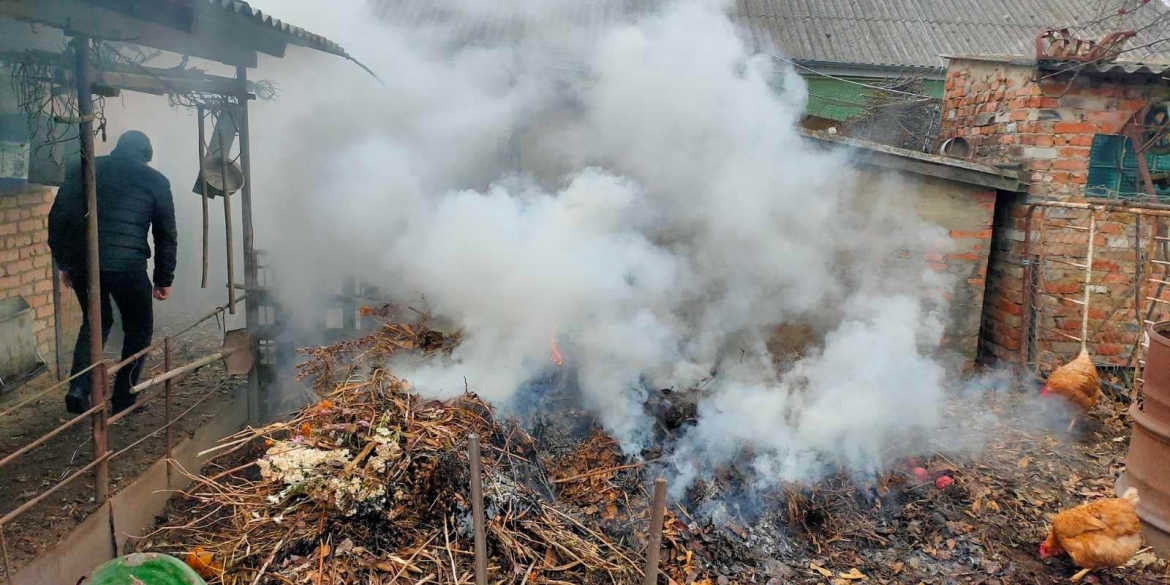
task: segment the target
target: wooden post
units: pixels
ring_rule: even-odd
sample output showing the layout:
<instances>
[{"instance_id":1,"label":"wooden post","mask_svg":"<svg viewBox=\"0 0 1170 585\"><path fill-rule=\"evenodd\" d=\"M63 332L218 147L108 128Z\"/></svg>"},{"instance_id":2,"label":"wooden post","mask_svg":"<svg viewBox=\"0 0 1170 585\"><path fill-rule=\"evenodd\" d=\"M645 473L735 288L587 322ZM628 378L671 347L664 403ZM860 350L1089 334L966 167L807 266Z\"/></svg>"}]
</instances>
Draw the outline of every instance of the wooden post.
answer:
<instances>
[{"instance_id":1,"label":"wooden post","mask_svg":"<svg viewBox=\"0 0 1170 585\"><path fill-rule=\"evenodd\" d=\"M240 158L244 181L241 193L241 202L245 287L246 291L250 296L245 305L246 328L252 339L252 351L255 364L260 364L259 347L259 311L261 296L256 291L258 284L258 269L254 241L250 132L249 119L249 103L250 96L247 89L247 67L238 66L236 70L236 75L239 86L239 115ZM262 389L260 385L258 366L254 365L249 374L248 382L249 402L255 406L249 411L254 413L254 423L258 423L265 419L269 403L266 387Z\"/></svg>"},{"instance_id":2,"label":"wooden post","mask_svg":"<svg viewBox=\"0 0 1170 585\"><path fill-rule=\"evenodd\" d=\"M87 281L88 299L87 320L89 331L90 365L101 362L103 355L99 245L94 138L93 126L94 110L92 95L92 68L89 36L78 36L73 38L72 43L75 54L75 71L79 125L79 140L81 147L81 163L80 167L83 191L86 199L87 231ZM104 456L107 450L106 410L94 414L93 423L94 454L95 460ZM107 379L105 368L100 365L91 372L91 404L96 406L105 402ZM104 458L95 468L95 500L98 505L104 504L108 496L108 462Z\"/></svg>"},{"instance_id":3,"label":"wooden post","mask_svg":"<svg viewBox=\"0 0 1170 585\"><path fill-rule=\"evenodd\" d=\"M165 420L165 433L167 468L166 466L167 482L168 488L172 487L172 470L173 446L172 417L173 379L168 379L165 383L165 406L164 410ZM173 367L171 346L169 337L165 337L163 341L164 361L164 369L169 372Z\"/></svg>"},{"instance_id":4,"label":"wooden post","mask_svg":"<svg viewBox=\"0 0 1170 585\"><path fill-rule=\"evenodd\" d=\"M471 434L469 438L469 455L471 471L471 490L474 536L475 571L477 585L487 585L487 566L486 533L482 484L482 470L480 437L476 434Z\"/></svg>"},{"instance_id":5,"label":"wooden post","mask_svg":"<svg viewBox=\"0 0 1170 585\"><path fill-rule=\"evenodd\" d=\"M207 149L205 131L205 108L200 104L197 108L198 128L198 137L199 177L202 200L202 269L201 288L207 288L208 284L209 264L209 202L207 181L204 172L204 161Z\"/></svg>"},{"instance_id":6,"label":"wooden post","mask_svg":"<svg viewBox=\"0 0 1170 585\"><path fill-rule=\"evenodd\" d=\"M217 133L220 146L221 168L221 182L225 220L226 251L229 313L234 315L236 313L235 304L234 271L234 254L232 217L230 197L228 186L228 175L230 148L222 130L227 127L221 123L216 125L221 131ZM219 112L219 116L231 116L227 102Z\"/></svg>"},{"instance_id":7,"label":"wooden post","mask_svg":"<svg viewBox=\"0 0 1170 585\"><path fill-rule=\"evenodd\" d=\"M665 512L666 482L664 478L658 478L655 483L653 495L653 504L647 549L644 576L644 585L656 585L658 580L660 553Z\"/></svg>"}]
</instances>

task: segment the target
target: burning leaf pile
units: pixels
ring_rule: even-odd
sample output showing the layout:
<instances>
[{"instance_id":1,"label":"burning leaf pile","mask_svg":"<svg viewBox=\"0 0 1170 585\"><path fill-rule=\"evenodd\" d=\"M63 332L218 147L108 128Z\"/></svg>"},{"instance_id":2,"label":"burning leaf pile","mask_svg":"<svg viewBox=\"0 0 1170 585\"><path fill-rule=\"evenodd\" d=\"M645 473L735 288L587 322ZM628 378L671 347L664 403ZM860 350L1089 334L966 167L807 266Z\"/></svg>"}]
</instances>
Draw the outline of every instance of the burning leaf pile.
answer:
<instances>
[{"instance_id":1,"label":"burning leaf pile","mask_svg":"<svg viewBox=\"0 0 1170 585\"><path fill-rule=\"evenodd\" d=\"M498 420L490 406L470 392L450 401L427 400L411 392L410 384L385 369L386 361L444 359L459 340L421 326L387 325L371 336L307 351L301 375L313 378L322 400L288 421L226 439L222 448L235 450L233 462L197 478L167 525L138 544L140 549L176 554L213 582L236 584L283 583L470 583L474 577L468 436L482 436L489 568L492 583L640 583L649 514L647 487L669 462L663 458L673 437L693 422L695 391L651 391L645 409L659 421L657 445L639 458L629 458L591 416L549 390L543 411L526 421ZM953 399L950 413L966 427L957 436L995 436L991 451L964 457L927 456L903 460L889 472L863 480L844 472L812 485L754 488L748 484L752 471L733 466L690 487L683 501L669 502L663 535L662 580L668 585L902 583L1058 583L1076 572L1067 560L1040 561L1036 552L1051 513L1108 494L1124 458L1126 423L1119 407L1102 406L1079 441L1037 429L1014 415L1034 405L1017 395L999 393L995 397ZM1089 583L1165 583L1165 565L1144 551L1128 567L1086 576ZM973 453L973 448L936 445L938 451ZM990 416L964 416L976 407Z\"/></svg>"},{"instance_id":2,"label":"burning leaf pile","mask_svg":"<svg viewBox=\"0 0 1170 585\"><path fill-rule=\"evenodd\" d=\"M311 350L301 372L317 376L318 386L331 385L319 403L304 410L292 420L235 436L224 443L244 445L264 437L263 453L253 461L211 477L192 477L195 483L187 493L189 521L163 530L147 548L185 554L202 574L223 583L466 583L473 573L467 439L473 433L484 438L485 495L491 571L501 579L551 583L632 582L639 574L640 553L584 526L575 512L558 508L516 478L533 474L532 439L514 425L497 423L489 406L470 393L451 401L427 401L410 392L409 384L380 367L388 356L406 350L441 356L451 339L426 327L388 325L375 335L336 346Z\"/></svg>"}]
</instances>

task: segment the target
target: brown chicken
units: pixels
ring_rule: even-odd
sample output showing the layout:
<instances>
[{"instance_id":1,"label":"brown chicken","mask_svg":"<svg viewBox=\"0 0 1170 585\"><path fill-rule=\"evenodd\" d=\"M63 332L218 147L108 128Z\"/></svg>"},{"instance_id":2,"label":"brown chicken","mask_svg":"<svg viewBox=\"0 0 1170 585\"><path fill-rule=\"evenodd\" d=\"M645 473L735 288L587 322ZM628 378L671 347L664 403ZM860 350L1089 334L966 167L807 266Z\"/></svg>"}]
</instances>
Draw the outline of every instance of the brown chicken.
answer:
<instances>
[{"instance_id":1,"label":"brown chicken","mask_svg":"<svg viewBox=\"0 0 1170 585\"><path fill-rule=\"evenodd\" d=\"M1041 390L1041 396L1047 397L1058 396L1075 406L1082 414L1089 411L1097 404L1100 394L1100 383L1097 370L1086 348L1082 347L1080 354L1076 359L1054 370L1049 376ZM1068 427L1071 431L1080 415L1076 415Z\"/></svg>"},{"instance_id":2,"label":"brown chicken","mask_svg":"<svg viewBox=\"0 0 1170 585\"><path fill-rule=\"evenodd\" d=\"M1053 519L1048 538L1040 545L1040 556L1046 559L1066 552L1076 566L1087 569L1117 567L1123 565L1138 552L1142 544L1136 507L1139 497L1136 489L1130 487L1121 498L1102 499L1058 513Z\"/></svg>"}]
</instances>

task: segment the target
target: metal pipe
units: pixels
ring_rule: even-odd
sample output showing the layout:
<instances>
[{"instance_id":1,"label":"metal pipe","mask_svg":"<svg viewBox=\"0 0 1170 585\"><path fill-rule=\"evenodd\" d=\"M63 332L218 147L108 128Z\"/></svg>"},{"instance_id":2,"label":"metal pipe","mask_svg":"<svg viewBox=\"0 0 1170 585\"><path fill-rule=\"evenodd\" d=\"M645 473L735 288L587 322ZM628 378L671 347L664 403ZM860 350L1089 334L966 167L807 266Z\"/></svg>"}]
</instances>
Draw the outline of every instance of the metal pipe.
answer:
<instances>
[{"instance_id":1,"label":"metal pipe","mask_svg":"<svg viewBox=\"0 0 1170 585\"><path fill-rule=\"evenodd\" d=\"M202 269L201 288L207 288L208 284L209 264L209 207L208 186L205 174L204 161L207 149L205 131L205 109L203 105L197 105L198 127L198 138L199 174L202 202Z\"/></svg>"},{"instance_id":2,"label":"metal pipe","mask_svg":"<svg viewBox=\"0 0 1170 585\"><path fill-rule=\"evenodd\" d=\"M32 442L12 453L4 457L0 462L0 469L53 438L87 418L100 410L104 410L105 404L99 404L93 406L83 413L78 415Z\"/></svg>"},{"instance_id":3,"label":"metal pipe","mask_svg":"<svg viewBox=\"0 0 1170 585\"><path fill-rule=\"evenodd\" d=\"M258 283L258 272L254 241L251 153L247 67L237 66L236 77L239 88L237 99L239 105L240 119L238 124L240 148L240 159L244 180L241 193L242 232L246 291L253 291ZM253 367L248 373L248 387L251 422L258 423L265 418L264 410L268 403L267 388L260 388L258 367ZM245 305L246 329L252 338L250 351L253 355L254 363L260 364L259 347L259 310L258 299L254 299ZM229 290L234 287L235 279L228 277Z\"/></svg>"},{"instance_id":4,"label":"metal pipe","mask_svg":"<svg viewBox=\"0 0 1170 585\"><path fill-rule=\"evenodd\" d=\"M166 466L167 481L168 489L172 484L173 435L170 425L172 421L172 416L171 412L173 396L173 380L167 380L165 383L165 399L164 412L166 428L166 433L165 437L166 445L166 457L167 461ZM168 371L172 369L172 352L169 338L164 338L164 368Z\"/></svg>"},{"instance_id":5,"label":"metal pipe","mask_svg":"<svg viewBox=\"0 0 1170 585\"><path fill-rule=\"evenodd\" d=\"M234 255L232 217L230 195L227 184L230 152L223 130L227 125L217 124L217 128L222 130L217 133L220 147L222 182L222 192L225 217L226 255L227 263L227 281L231 283L235 282L234 275ZM235 315L235 291L232 287L228 287L229 305L229 313ZM220 111L220 116L229 115L226 102L224 107Z\"/></svg>"},{"instance_id":6,"label":"metal pipe","mask_svg":"<svg viewBox=\"0 0 1170 585\"><path fill-rule=\"evenodd\" d=\"M99 458L81 468L76 472L62 480L56 485L0 518L0 528L8 524L14 519L41 502L45 499L86 473L95 468L107 463L113 455L112 453L105 453Z\"/></svg>"},{"instance_id":7,"label":"metal pipe","mask_svg":"<svg viewBox=\"0 0 1170 585\"><path fill-rule=\"evenodd\" d=\"M225 377L219 384L207 392L198 400L171 421L138 439L110 456L111 459L118 457L134 448L156 435L160 432L168 429L179 421L183 419L201 404L226 385L230 378Z\"/></svg>"},{"instance_id":8,"label":"metal pipe","mask_svg":"<svg viewBox=\"0 0 1170 585\"><path fill-rule=\"evenodd\" d=\"M482 469L480 437L476 434L470 434L469 439L469 456L471 471L471 491L473 518L475 567L476 581L477 585L487 585L487 566L486 533L482 484Z\"/></svg>"},{"instance_id":9,"label":"metal pipe","mask_svg":"<svg viewBox=\"0 0 1170 585\"><path fill-rule=\"evenodd\" d=\"M89 36L75 36L72 41L76 63L76 98L79 117L79 140L81 148L81 176L83 192L87 203L87 269L89 346L91 364L100 363L103 359L99 241L99 230L95 165L94 133L93 129L94 109L92 94L92 68ZM95 461L106 461L102 457L107 451L106 423L104 411L93 418L94 457ZM91 405L104 405L107 380L103 369L99 367L91 375ZM98 465L95 471L95 501L99 506L105 502L108 495L108 465Z\"/></svg>"},{"instance_id":10,"label":"metal pipe","mask_svg":"<svg viewBox=\"0 0 1170 585\"><path fill-rule=\"evenodd\" d=\"M55 373L58 381L62 380L64 376L62 357L62 330L60 317L63 309L63 293L61 285L60 272L55 261L51 259L52 293L53 304Z\"/></svg>"},{"instance_id":11,"label":"metal pipe","mask_svg":"<svg viewBox=\"0 0 1170 585\"><path fill-rule=\"evenodd\" d=\"M1093 261L1095 247L1094 242L1096 231L1096 211L1090 211L1089 216L1088 247L1086 266L1085 266L1083 311L1081 332L1082 344L1082 351L1087 351L1088 335L1089 310L1091 294L1091 281Z\"/></svg>"},{"instance_id":12,"label":"metal pipe","mask_svg":"<svg viewBox=\"0 0 1170 585\"><path fill-rule=\"evenodd\" d=\"M1054 298L1081 306L1085 304L1080 300L1065 297L1055 293L1050 293L1042 290L1037 292L1038 295L1040 295Z\"/></svg>"},{"instance_id":13,"label":"metal pipe","mask_svg":"<svg viewBox=\"0 0 1170 585\"><path fill-rule=\"evenodd\" d=\"M1045 258L1046 261L1069 266L1081 269L1086 269L1089 267L1087 265L1059 259L1053 258Z\"/></svg>"},{"instance_id":14,"label":"metal pipe","mask_svg":"<svg viewBox=\"0 0 1170 585\"><path fill-rule=\"evenodd\" d=\"M659 563L665 510L666 488L666 481L662 478L658 478L655 483L653 495L653 504L647 549L646 562L644 573L644 585L657 585L659 570Z\"/></svg>"},{"instance_id":15,"label":"metal pipe","mask_svg":"<svg viewBox=\"0 0 1170 585\"><path fill-rule=\"evenodd\" d=\"M155 376L144 382L142 382L132 388L132 394L136 394L159 383L165 382L179 376L224 358L229 354L223 352L217 352L180 367Z\"/></svg>"},{"instance_id":16,"label":"metal pipe","mask_svg":"<svg viewBox=\"0 0 1170 585\"><path fill-rule=\"evenodd\" d=\"M1031 308L1032 298L1032 285L1033 263L1030 252L1031 227L1037 204L1032 204L1027 207L1025 216L1024 239L1022 245L1023 281L1023 313L1019 365L1021 373L1027 369L1030 348L1031 344L1028 333L1031 329L1033 317Z\"/></svg>"},{"instance_id":17,"label":"metal pipe","mask_svg":"<svg viewBox=\"0 0 1170 585\"><path fill-rule=\"evenodd\" d=\"M139 358L162 347L165 339L158 341L129 357L109 367L108 373L112 374L135 361ZM227 304L216 308L188 326L166 337L174 340L210 319L228 310ZM237 297L234 302L237 304L245 299L248 295L246 293Z\"/></svg>"},{"instance_id":18,"label":"metal pipe","mask_svg":"<svg viewBox=\"0 0 1170 585\"><path fill-rule=\"evenodd\" d=\"M1064 208L1073 209L1095 209L1099 211L1132 213L1146 216L1159 217L1170 217L1170 205L1164 204L1135 202L1131 201L1121 202L1109 200L1092 199L1084 203L1063 201L1052 201L1034 202L1029 205L1035 206Z\"/></svg>"},{"instance_id":19,"label":"metal pipe","mask_svg":"<svg viewBox=\"0 0 1170 585\"><path fill-rule=\"evenodd\" d=\"M0 418L9 414L27 405L64 386L77 378L90 372L96 368L97 364L91 364L90 366L51 386L0 412Z\"/></svg>"}]
</instances>

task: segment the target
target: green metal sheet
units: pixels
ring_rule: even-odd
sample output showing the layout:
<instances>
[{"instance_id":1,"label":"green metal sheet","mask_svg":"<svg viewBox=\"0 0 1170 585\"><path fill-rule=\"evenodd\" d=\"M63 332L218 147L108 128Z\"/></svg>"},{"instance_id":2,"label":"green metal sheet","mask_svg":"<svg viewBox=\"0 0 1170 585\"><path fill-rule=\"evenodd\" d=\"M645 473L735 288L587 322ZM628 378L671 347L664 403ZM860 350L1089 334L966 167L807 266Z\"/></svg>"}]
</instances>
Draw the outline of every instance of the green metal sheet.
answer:
<instances>
[{"instance_id":1,"label":"green metal sheet","mask_svg":"<svg viewBox=\"0 0 1170 585\"><path fill-rule=\"evenodd\" d=\"M808 86L809 98L806 115L840 121L844 121L864 114L868 100L882 91L871 87L882 83L881 79L863 78L833 78L810 75L804 78ZM924 94L937 99L942 99L945 83L938 80L923 80L922 85Z\"/></svg>"}]
</instances>

